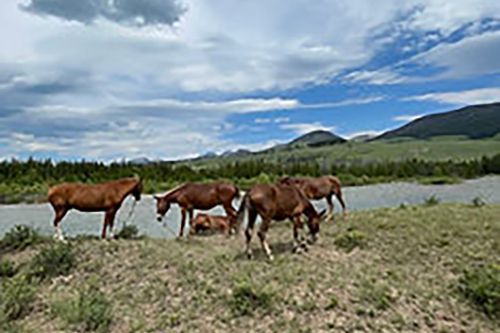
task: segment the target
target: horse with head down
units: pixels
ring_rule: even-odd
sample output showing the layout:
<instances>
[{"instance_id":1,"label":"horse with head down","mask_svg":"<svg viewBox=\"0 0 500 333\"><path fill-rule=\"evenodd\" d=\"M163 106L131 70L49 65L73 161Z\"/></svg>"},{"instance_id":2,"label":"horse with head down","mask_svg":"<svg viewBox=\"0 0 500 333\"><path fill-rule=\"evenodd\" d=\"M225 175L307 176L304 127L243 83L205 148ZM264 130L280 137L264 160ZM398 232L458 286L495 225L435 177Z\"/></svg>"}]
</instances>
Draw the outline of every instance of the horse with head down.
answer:
<instances>
[{"instance_id":1,"label":"horse with head down","mask_svg":"<svg viewBox=\"0 0 500 333\"><path fill-rule=\"evenodd\" d=\"M257 215L260 215L262 221L258 232L258 236L261 242L262 248L270 260L274 260L272 254L266 239L266 234L272 220L279 220L289 219L293 220L294 252L303 248L307 250L306 242L299 236L299 231L303 226L301 219L302 213L308 217L307 223L312 240L314 243L319 232L321 219L325 212L324 210L318 214L313 206L301 190L294 186L285 184L256 184L244 196L238 211L237 220L237 226L241 225L244 219L245 211L248 211L248 221L245 232L246 240L246 252L249 258L252 258L252 252L250 244Z\"/></svg>"},{"instance_id":2,"label":"horse with head down","mask_svg":"<svg viewBox=\"0 0 500 333\"><path fill-rule=\"evenodd\" d=\"M236 217L236 212L232 205L232 201L239 196L239 189L234 185L227 182L212 182L210 183L186 183L172 190L163 196L154 196L157 202L157 219L160 223L163 217L168 211L172 203L178 204L181 209L181 221L179 237L182 237L185 224L186 213L188 213L190 226L192 227L194 209L204 210L208 210L218 205L222 205L228 217Z\"/></svg>"},{"instance_id":3,"label":"horse with head down","mask_svg":"<svg viewBox=\"0 0 500 333\"><path fill-rule=\"evenodd\" d=\"M48 192L48 200L55 212L54 226L56 230L55 237L60 240L64 239L59 223L70 209L75 209L84 212L97 212L101 211L105 212L104 222L101 236L106 239L106 230L108 227L112 235L115 216L122 203L127 196L132 195L138 202L141 198L141 193L143 188L141 179L138 177L132 177L96 184L68 183L64 183L51 187Z\"/></svg>"},{"instance_id":4,"label":"horse with head down","mask_svg":"<svg viewBox=\"0 0 500 333\"><path fill-rule=\"evenodd\" d=\"M326 197L328 208L328 218L333 218L333 207L332 196L335 195L343 209L343 214L346 215L347 211L345 203L343 199L340 181L337 177L328 175L315 178L309 177L282 177L279 182L283 184L293 185L302 190L309 199L318 200Z\"/></svg>"}]
</instances>

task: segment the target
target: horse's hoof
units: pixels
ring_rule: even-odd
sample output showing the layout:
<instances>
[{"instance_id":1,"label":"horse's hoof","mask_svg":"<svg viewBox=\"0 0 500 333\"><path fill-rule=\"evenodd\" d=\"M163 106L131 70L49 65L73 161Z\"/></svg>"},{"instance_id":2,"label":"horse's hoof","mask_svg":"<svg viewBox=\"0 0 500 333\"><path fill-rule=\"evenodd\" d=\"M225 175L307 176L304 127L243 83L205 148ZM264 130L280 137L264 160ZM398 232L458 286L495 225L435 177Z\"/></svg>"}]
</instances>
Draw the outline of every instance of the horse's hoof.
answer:
<instances>
[{"instance_id":1,"label":"horse's hoof","mask_svg":"<svg viewBox=\"0 0 500 333\"><path fill-rule=\"evenodd\" d=\"M271 253L269 256L268 254L268 258L270 262L273 262L274 261L274 257Z\"/></svg>"},{"instance_id":2,"label":"horse's hoof","mask_svg":"<svg viewBox=\"0 0 500 333\"><path fill-rule=\"evenodd\" d=\"M250 260L254 259L253 258L253 254L251 253L247 253L247 258Z\"/></svg>"}]
</instances>

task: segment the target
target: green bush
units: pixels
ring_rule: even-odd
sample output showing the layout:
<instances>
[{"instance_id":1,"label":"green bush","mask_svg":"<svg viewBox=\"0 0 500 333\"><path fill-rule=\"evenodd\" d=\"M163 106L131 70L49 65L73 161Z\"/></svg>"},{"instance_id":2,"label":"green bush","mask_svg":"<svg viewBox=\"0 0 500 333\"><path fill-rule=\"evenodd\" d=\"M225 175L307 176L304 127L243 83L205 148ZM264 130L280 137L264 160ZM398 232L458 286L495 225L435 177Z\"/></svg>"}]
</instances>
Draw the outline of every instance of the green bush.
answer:
<instances>
[{"instance_id":1,"label":"green bush","mask_svg":"<svg viewBox=\"0 0 500 333\"><path fill-rule=\"evenodd\" d=\"M58 242L60 243L55 243L48 247L41 250L32 260L30 264L30 271L29 273L30 277L34 277L43 280L51 278L60 275L67 275L76 265L76 258L71 245Z\"/></svg>"},{"instance_id":2,"label":"green bush","mask_svg":"<svg viewBox=\"0 0 500 333\"><path fill-rule=\"evenodd\" d=\"M116 238L121 239L135 239L139 238L138 233L139 235L139 231L138 228L134 225L126 225L116 234Z\"/></svg>"},{"instance_id":3,"label":"green bush","mask_svg":"<svg viewBox=\"0 0 500 333\"><path fill-rule=\"evenodd\" d=\"M0 242L0 249L7 250L17 250L21 251L34 244L40 243L44 238L36 231L29 226L21 225L17 225L6 233L3 238Z\"/></svg>"},{"instance_id":4,"label":"green bush","mask_svg":"<svg viewBox=\"0 0 500 333\"><path fill-rule=\"evenodd\" d=\"M366 245L366 238L365 234L359 231L355 230L350 230L337 236L334 241L334 244L338 247L349 253L357 247L362 248Z\"/></svg>"},{"instance_id":5,"label":"green bush","mask_svg":"<svg viewBox=\"0 0 500 333\"><path fill-rule=\"evenodd\" d=\"M5 279L0 288L0 310L1 316L7 319L8 321L22 318L30 312L32 308L32 304L35 297L36 287L30 283L28 279L24 275L20 275L11 279Z\"/></svg>"},{"instance_id":6,"label":"green bush","mask_svg":"<svg viewBox=\"0 0 500 333\"><path fill-rule=\"evenodd\" d=\"M482 207L486 205L486 203L482 198L478 197L474 197L472 201L472 205L475 207Z\"/></svg>"},{"instance_id":7,"label":"green bush","mask_svg":"<svg viewBox=\"0 0 500 333\"><path fill-rule=\"evenodd\" d=\"M492 264L465 270L459 280L459 291L469 300L479 308L486 314L491 317L500 318L500 265L495 264Z\"/></svg>"},{"instance_id":8,"label":"green bush","mask_svg":"<svg viewBox=\"0 0 500 333\"><path fill-rule=\"evenodd\" d=\"M9 278L14 276L17 272L17 270L13 262L9 260L0 260L0 277L3 278Z\"/></svg>"},{"instance_id":9,"label":"green bush","mask_svg":"<svg viewBox=\"0 0 500 333\"><path fill-rule=\"evenodd\" d=\"M440 200L434 195L432 195L424 200L424 205L429 206L434 206L440 203Z\"/></svg>"},{"instance_id":10,"label":"green bush","mask_svg":"<svg viewBox=\"0 0 500 333\"><path fill-rule=\"evenodd\" d=\"M358 289L358 296L361 301L371 304L375 309L383 311L389 308L391 304L394 301L389 292L389 288L385 285L366 280L362 281Z\"/></svg>"},{"instance_id":11,"label":"green bush","mask_svg":"<svg viewBox=\"0 0 500 333\"><path fill-rule=\"evenodd\" d=\"M68 325L72 327L76 331L91 332L108 332L112 321L112 304L106 297L104 293L99 290L95 284L90 284L79 290L78 295L73 299L52 303L52 311L66 321Z\"/></svg>"},{"instance_id":12,"label":"green bush","mask_svg":"<svg viewBox=\"0 0 500 333\"><path fill-rule=\"evenodd\" d=\"M241 279L235 283L232 289L232 295L229 301L230 307L234 315L240 316L251 315L258 309L265 310L269 310L272 306L274 294L270 289L254 283L247 279Z\"/></svg>"}]
</instances>

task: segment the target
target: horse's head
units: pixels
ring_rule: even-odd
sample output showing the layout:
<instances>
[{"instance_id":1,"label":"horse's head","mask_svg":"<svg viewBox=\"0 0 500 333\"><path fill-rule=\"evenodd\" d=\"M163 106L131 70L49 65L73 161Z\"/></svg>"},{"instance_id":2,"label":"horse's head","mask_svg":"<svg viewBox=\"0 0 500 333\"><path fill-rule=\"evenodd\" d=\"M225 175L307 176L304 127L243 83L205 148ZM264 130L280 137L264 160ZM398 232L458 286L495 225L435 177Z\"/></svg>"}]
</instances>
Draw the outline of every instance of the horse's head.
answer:
<instances>
[{"instance_id":1,"label":"horse's head","mask_svg":"<svg viewBox=\"0 0 500 333\"><path fill-rule=\"evenodd\" d=\"M326 211L327 210L323 210L318 214L319 213L311 214L308 218L308 222L307 222L312 242L316 242L318 234L320 230L320 224L325 215Z\"/></svg>"},{"instance_id":2,"label":"horse's head","mask_svg":"<svg viewBox=\"0 0 500 333\"><path fill-rule=\"evenodd\" d=\"M141 199L141 194L143 190L143 184L141 179L137 177L137 183L135 187L133 189L131 193L137 202L138 201Z\"/></svg>"},{"instance_id":3,"label":"horse's head","mask_svg":"<svg viewBox=\"0 0 500 333\"><path fill-rule=\"evenodd\" d=\"M156 199L157 217L157 221L160 222L161 222L164 216L168 211L170 208L170 202L165 198L167 197L160 197L155 195L154 198Z\"/></svg>"}]
</instances>

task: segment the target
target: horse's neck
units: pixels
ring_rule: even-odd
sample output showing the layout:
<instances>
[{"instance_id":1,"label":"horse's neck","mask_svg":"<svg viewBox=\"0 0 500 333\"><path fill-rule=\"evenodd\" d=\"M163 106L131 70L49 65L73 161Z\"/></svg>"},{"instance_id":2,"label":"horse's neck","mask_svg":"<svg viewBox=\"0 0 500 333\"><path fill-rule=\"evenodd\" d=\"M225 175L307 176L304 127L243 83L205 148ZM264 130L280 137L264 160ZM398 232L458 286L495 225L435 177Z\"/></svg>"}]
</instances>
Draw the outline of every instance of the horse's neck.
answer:
<instances>
[{"instance_id":1,"label":"horse's neck","mask_svg":"<svg viewBox=\"0 0 500 333\"><path fill-rule=\"evenodd\" d=\"M304 214L309 218L310 218L314 216L318 214L312 205L307 199L306 202L304 210Z\"/></svg>"},{"instance_id":2,"label":"horse's neck","mask_svg":"<svg viewBox=\"0 0 500 333\"><path fill-rule=\"evenodd\" d=\"M131 194L132 190L133 191L137 184L135 181L130 181L130 182L123 186L123 188L121 192L121 200L124 200L127 196Z\"/></svg>"},{"instance_id":3,"label":"horse's neck","mask_svg":"<svg viewBox=\"0 0 500 333\"><path fill-rule=\"evenodd\" d=\"M175 203L177 202L178 192L179 191L173 191L165 196L165 200L169 203Z\"/></svg>"}]
</instances>

